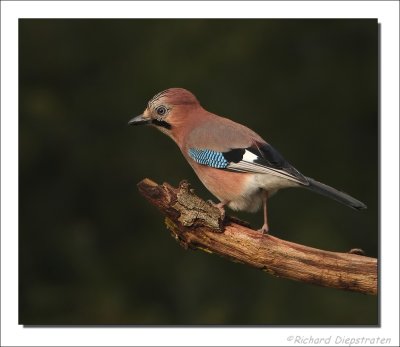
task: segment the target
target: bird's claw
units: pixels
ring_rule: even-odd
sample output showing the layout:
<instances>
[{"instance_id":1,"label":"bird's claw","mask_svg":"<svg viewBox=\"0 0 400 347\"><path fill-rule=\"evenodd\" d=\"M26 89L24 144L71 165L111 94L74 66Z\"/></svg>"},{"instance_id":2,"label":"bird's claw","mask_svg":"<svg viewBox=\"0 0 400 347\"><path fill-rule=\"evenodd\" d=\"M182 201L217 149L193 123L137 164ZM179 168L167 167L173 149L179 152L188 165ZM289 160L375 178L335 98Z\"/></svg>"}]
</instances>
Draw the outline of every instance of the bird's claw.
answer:
<instances>
[{"instance_id":1,"label":"bird's claw","mask_svg":"<svg viewBox=\"0 0 400 347\"><path fill-rule=\"evenodd\" d=\"M258 231L262 233L264 235L270 234L269 233L269 228L267 224L263 224L263 225Z\"/></svg>"},{"instance_id":2,"label":"bird's claw","mask_svg":"<svg viewBox=\"0 0 400 347\"><path fill-rule=\"evenodd\" d=\"M222 220L226 219L225 218L226 213L224 208L224 204L220 202L220 203L217 204L212 201L213 200L208 200L209 205L210 204L214 207L218 208L219 212L220 210Z\"/></svg>"}]
</instances>

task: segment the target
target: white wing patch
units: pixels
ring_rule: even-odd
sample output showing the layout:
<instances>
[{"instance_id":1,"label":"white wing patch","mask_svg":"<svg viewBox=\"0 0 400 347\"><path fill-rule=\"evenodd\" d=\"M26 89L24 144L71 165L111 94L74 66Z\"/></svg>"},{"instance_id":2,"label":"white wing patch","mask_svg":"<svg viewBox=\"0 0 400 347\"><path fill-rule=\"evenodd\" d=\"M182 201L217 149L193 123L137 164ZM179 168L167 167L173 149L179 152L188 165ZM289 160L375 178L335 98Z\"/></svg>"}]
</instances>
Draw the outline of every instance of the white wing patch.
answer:
<instances>
[{"instance_id":1,"label":"white wing patch","mask_svg":"<svg viewBox=\"0 0 400 347\"><path fill-rule=\"evenodd\" d=\"M254 162L255 160L259 159L259 157L253 153L247 150L245 150L245 152L243 156L242 161L250 162Z\"/></svg>"}]
</instances>

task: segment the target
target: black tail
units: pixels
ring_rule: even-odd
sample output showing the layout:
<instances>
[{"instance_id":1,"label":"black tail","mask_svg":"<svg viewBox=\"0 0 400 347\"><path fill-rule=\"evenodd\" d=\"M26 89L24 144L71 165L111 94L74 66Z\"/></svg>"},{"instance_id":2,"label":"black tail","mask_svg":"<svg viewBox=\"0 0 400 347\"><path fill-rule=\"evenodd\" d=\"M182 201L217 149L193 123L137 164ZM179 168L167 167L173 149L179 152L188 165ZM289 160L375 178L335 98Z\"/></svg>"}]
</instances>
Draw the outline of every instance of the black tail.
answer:
<instances>
[{"instance_id":1,"label":"black tail","mask_svg":"<svg viewBox=\"0 0 400 347\"><path fill-rule=\"evenodd\" d=\"M347 194L329 186L314 180L314 179L307 177L310 185L305 187L315 192L335 200L343 204L355 209L360 210L366 209L368 207L363 203Z\"/></svg>"}]
</instances>

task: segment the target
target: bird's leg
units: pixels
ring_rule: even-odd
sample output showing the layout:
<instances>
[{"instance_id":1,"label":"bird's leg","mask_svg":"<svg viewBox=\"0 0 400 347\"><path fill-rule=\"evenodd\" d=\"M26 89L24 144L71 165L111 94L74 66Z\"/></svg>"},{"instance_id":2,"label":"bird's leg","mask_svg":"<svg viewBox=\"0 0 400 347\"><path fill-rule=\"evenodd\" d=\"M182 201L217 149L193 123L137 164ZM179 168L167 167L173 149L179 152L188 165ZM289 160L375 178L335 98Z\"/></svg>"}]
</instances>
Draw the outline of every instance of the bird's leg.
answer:
<instances>
[{"instance_id":1,"label":"bird's leg","mask_svg":"<svg viewBox=\"0 0 400 347\"><path fill-rule=\"evenodd\" d=\"M263 198L263 205L264 219L264 223L260 230L258 230L264 234L268 234L269 229L268 224L267 212L267 208L268 192L266 191L264 191Z\"/></svg>"}]
</instances>

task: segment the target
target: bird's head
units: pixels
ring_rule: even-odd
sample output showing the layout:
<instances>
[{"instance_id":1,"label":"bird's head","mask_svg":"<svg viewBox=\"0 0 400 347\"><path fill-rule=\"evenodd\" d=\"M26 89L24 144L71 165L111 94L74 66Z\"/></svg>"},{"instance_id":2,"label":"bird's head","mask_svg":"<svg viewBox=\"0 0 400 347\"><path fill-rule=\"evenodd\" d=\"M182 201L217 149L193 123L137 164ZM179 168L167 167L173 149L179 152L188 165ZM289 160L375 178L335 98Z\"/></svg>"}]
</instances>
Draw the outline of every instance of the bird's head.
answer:
<instances>
[{"instance_id":1,"label":"bird's head","mask_svg":"<svg viewBox=\"0 0 400 347\"><path fill-rule=\"evenodd\" d=\"M128 124L131 125L140 125L144 124L151 125L155 127L164 133L176 140L178 135L182 130L184 125L190 124L191 115L196 113L195 110L201 106L194 95L186 89L178 88L170 88L155 95L148 103L146 108L142 114L131 119Z\"/></svg>"}]
</instances>

